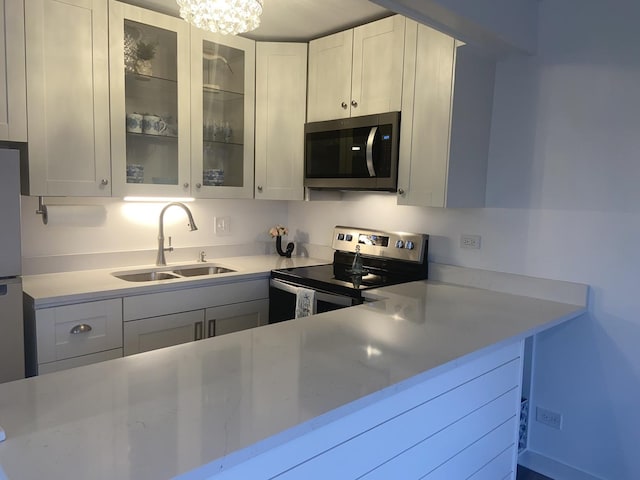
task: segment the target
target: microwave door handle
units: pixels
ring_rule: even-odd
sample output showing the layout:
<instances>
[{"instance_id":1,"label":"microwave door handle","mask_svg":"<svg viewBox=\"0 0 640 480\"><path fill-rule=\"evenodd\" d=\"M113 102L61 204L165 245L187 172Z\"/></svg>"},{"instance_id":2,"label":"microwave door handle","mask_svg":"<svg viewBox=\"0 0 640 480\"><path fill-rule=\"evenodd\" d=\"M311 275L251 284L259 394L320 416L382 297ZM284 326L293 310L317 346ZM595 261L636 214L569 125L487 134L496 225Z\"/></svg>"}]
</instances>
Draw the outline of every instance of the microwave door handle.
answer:
<instances>
[{"instance_id":1,"label":"microwave door handle","mask_svg":"<svg viewBox=\"0 0 640 480\"><path fill-rule=\"evenodd\" d=\"M378 127L377 126L372 127L368 137L366 149L366 161L367 167L370 177L375 177L376 175L373 160L373 146Z\"/></svg>"}]
</instances>

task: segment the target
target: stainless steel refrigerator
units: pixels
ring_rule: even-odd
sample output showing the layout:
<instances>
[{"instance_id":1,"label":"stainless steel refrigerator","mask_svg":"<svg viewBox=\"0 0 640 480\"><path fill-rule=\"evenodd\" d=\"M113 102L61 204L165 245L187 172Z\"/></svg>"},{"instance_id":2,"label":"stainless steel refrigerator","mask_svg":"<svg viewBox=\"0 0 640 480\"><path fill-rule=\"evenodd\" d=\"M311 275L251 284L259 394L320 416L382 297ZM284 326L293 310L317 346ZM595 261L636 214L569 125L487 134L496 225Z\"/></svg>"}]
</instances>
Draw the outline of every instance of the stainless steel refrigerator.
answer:
<instances>
[{"instance_id":1,"label":"stainless steel refrigerator","mask_svg":"<svg viewBox=\"0 0 640 480\"><path fill-rule=\"evenodd\" d=\"M23 378L25 374L23 312L22 305L21 254L20 205L20 151L0 147L0 383Z\"/></svg>"}]
</instances>

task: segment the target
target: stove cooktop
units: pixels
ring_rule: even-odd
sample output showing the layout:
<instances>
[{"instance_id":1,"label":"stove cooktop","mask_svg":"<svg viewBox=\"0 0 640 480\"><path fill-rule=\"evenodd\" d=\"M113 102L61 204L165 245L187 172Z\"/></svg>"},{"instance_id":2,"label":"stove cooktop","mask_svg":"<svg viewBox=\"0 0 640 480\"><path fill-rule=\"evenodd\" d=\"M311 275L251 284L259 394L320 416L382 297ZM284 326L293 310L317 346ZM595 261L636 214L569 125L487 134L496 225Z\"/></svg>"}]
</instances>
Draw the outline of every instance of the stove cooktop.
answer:
<instances>
[{"instance_id":1,"label":"stove cooktop","mask_svg":"<svg viewBox=\"0 0 640 480\"><path fill-rule=\"evenodd\" d=\"M334 230L333 244L335 251L333 264L273 270L271 274L272 278L284 281L292 285L359 298L363 290L423 279L427 278L427 252L428 236L423 234L391 233L348 227L337 226ZM351 269L356 250L367 252L361 255L364 269L364 274L354 274Z\"/></svg>"}]
</instances>

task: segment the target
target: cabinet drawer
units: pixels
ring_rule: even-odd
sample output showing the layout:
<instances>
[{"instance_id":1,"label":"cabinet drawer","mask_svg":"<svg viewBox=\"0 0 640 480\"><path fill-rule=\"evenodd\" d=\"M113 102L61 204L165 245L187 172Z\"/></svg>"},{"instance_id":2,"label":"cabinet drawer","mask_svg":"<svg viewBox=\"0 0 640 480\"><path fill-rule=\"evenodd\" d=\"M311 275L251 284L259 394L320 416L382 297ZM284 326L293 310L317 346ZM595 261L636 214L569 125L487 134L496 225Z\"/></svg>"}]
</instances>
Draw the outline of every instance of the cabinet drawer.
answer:
<instances>
[{"instance_id":1,"label":"cabinet drawer","mask_svg":"<svg viewBox=\"0 0 640 480\"><path fill-rule=\"evenodd\" d=\"M44 309L36 311L36 326L38 362L40 364L88 354L110 350L122 347L122 299L113 299Z\"/></svg>"},{"instance_id":2,"label":"cabinet drawer","mask_svg":"<svg viewBox=\"0 0 640 480\"><path fill-rule=\"evenodd\" d=\"M268 279L255 280L227 283L194 288L142 295L124 298L123 310L124 314L124 322L134 320L171 314L217 306L268 298L269 294Z\"/></svg>"}]
</instances>

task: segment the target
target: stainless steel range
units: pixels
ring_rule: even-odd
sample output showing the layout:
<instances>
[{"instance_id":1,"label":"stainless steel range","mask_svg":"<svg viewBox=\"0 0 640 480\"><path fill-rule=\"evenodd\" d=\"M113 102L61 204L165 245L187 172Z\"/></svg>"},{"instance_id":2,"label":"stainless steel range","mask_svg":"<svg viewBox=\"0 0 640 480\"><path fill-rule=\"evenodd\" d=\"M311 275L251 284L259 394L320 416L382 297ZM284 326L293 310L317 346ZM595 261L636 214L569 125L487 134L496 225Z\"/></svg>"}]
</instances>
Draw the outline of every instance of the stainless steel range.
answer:
<instances>
[{"instance_id":1,"label":"stainless steel range","mask_svg":"<svg viewBox=\"0 0 640 480\"><path fill-rule=\"evenodd\" d=\"M363 303L363 291L370 289L427 278L428 235L402 232L388 232L345 226L335 226L333 234L332 246L334 250L334 261L330 264L274 270L271 272L270 289L270 323L293 319L299 311L300 297L304 293L312 301L311 313L320 313Z\"/></svg>"}]
</instances>

